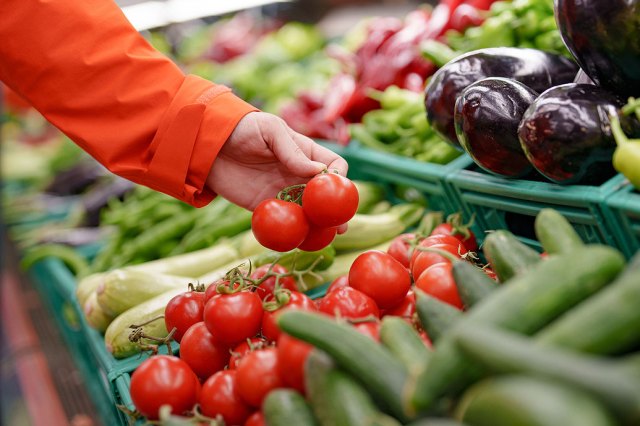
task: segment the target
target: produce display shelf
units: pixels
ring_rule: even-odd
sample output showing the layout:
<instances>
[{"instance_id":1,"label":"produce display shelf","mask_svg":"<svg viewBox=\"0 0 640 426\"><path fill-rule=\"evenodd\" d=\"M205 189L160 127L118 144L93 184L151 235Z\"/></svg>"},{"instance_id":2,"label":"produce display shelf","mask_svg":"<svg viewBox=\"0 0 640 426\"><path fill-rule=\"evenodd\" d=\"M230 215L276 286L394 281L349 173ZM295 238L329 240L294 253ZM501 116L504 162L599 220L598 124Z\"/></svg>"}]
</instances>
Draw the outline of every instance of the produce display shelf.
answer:
<instances>
[{"instance_id":1,"label":"produce display shelf","mask_svg":"<svg viewBox=\"0 0 640 426\"><path fill-rule=\"evenodd\" d=\"M535 237L534 226L535 215L543 208L554 208L567 218L585 242L605 244L615 246L617 242L610 221L605 215L604 202L623 185L624 179L621 175L616 175L599 186L575 185L560 185L548 182L527 180L509 179L491 175L481 170L475 164L448 175L447 179L454 191L458 204L462 209L466 219L474 218L474 230L481 241L487 231L498 229L508 229L531 247L542 250Z\"/></svg>"},{"instance_id":2,"label":"produce display shelf","mask_svg":"<svg viewBox=\"0 0 640 426\"><path fill-rule=\"evenodd\" d=\"M607 199L605 205L605 215L614 232L618 248L622 250L625 255L630 258L640 249L640 193L626 180L624 185Z\"/></svg>"},{"instance_id":3,"label":"produce display shelf","mask_svg":"<svg viewBox=\"0 0 640 426\"><path fill-rule=\"evenodd\" d=\"M352 179L361 179L399 186L414 188L424 194L428 202L428 207L432 210L439 210L447 214L458 212L459 208L457 201L453 195L453 190L446 179L449 175L463 169L472 163L471 158L465 154L445 165L422 162L409 158L370 149L361 145L356 141L352 141L348 147L347 154L350 160L350 169L349 174Z\"/></svg>"}]
</instances>

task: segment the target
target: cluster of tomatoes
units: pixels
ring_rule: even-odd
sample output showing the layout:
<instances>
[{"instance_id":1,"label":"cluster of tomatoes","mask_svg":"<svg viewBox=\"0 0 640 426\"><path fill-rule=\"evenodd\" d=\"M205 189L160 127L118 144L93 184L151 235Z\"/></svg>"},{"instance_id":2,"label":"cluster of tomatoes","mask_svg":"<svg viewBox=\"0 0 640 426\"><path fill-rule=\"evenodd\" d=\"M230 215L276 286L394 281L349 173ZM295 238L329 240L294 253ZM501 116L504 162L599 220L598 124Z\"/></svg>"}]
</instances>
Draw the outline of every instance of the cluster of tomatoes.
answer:
<instances>
[{"instance_id":1,"label":"cluster of tomatoes","mask_svg":"<svg viewBox=\"0 0 640 426\"><path fill-rule=\"evenodd\" d=\"M348 222L356 214L359 199L357 189L351 180L335 173L326 172L313 177L307 184L286 188L275 198L265 199L255 209L252 216L252 230L257 240L265 247L280 252L285 252L298 248L305 251L314 251L322 249L331 243L336 235L338 228Z\"/></svg>"}]
</instances>

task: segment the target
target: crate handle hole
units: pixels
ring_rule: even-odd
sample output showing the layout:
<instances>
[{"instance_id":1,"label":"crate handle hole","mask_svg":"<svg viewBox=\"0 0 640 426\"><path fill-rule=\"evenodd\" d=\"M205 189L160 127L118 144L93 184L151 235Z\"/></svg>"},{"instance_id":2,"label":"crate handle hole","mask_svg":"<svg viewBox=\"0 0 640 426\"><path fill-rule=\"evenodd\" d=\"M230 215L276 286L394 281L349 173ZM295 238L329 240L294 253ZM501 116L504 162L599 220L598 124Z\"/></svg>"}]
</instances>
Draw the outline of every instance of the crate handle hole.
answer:
<instances>
[{"instance_id":1,"label":"crate handle hole","mask_svg":"<svg viewBox=\"0 0 640 426\"><path fill-rule=\"evenodd\" d=\"M510 212L505 212L505 223L508 230L517 236L526 238L536 240L535 227L535 216L530 216L528 215Z\"/></svg>"}]
</instances>

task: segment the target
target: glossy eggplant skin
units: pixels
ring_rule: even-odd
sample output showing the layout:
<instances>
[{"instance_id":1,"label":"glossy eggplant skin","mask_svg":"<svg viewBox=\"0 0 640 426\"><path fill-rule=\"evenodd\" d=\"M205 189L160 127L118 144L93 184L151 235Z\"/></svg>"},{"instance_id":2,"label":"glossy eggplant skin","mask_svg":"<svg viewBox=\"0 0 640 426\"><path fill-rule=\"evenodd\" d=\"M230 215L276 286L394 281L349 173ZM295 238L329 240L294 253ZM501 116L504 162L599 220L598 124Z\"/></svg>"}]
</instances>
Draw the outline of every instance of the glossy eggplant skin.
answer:
<instances>
[{"instance_id":1,"label":"glossy eggplant skin","mask_svg":"<svg viewBox=\"0 0 640 426\"><path fill-rule=\"evenodd\" d=\"M456 100L454 118L457 137L461 145L478 166L491 173L507 177L523 177L532 171L532 166L523 151L518 138L518 126L525 112L538 96L536 92L516 80L511 79L491 77L479 81L467 87Z\"/></svg>"},{"instance_id":2,"label":"glossy eggplant skin","mask_svg":"<svg viewBox=\"0 0 640 426\"><path fill-rule=\"evenodd\" d=\"M593 85L572 83L552 88L541 94L525 113L519 126L518 133L522 147L531 164L543 175L554 182L562 184L600 184L615 174L611 160L616 144L610 129L609 115L618 114L618 109L625 103L622 99L600 87Z\"/></svg>"},{"instance_id":3,"label":"glossy eggplant skin","mask_svg":"<svg viewBox=\"0 0 640 426\"><path fill-rule=\"evenodd\" d=\"M563 41L581 67L596 84L625 97L640 96L640 0L554 0L554 6L556 19Z\"/></svg>"},{"instance_id":4,"label":"glossy eggplant skin","mask_svg":"<svg viewBox=\"0 0 640 426\"><path fill-rule=\"evenodd\" d=\"M456 135L454 125L454 110L456 99L465 88L476 81L489 77L500 77L509 78L519 81L539 93L551 87L561 84L572 82L578 70L577 64L562 56L533 49L505 47L481 49L462 55L451 61L437 71L430 80L425 90L425 104L428 122L436 132L453 146L460 147Z\"/></svg>"}]
</instances>

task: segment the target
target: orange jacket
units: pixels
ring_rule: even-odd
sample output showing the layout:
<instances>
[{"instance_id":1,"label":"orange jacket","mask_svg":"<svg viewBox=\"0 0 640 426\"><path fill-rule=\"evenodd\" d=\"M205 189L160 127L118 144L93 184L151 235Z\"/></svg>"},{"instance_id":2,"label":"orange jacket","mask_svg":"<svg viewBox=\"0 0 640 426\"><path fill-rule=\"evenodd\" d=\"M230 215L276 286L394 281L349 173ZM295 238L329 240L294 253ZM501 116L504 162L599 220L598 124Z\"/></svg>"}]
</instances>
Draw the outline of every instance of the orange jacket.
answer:
<instances>
[{"instance_id":1,"label":"orange jacket","mask_svg":"<svg viewBox=\"0 0 640 426\"><path fill-rule=\"evenodd\" d=\"M229 89L192 75L187 76L169 59L151 47L127 20L113 0L1 0L0 5L0 80L25 98L53 124L114 173L197 206L206 205L215 195L203 185L220 148L244 115L256 109L233 95Z\"/></svg>"}]
</instances>

